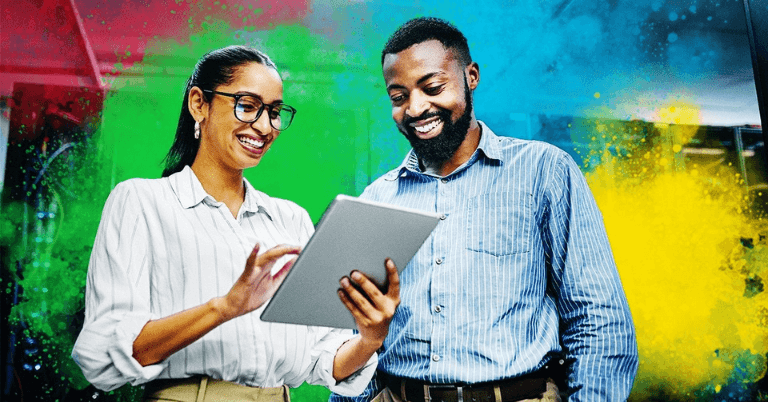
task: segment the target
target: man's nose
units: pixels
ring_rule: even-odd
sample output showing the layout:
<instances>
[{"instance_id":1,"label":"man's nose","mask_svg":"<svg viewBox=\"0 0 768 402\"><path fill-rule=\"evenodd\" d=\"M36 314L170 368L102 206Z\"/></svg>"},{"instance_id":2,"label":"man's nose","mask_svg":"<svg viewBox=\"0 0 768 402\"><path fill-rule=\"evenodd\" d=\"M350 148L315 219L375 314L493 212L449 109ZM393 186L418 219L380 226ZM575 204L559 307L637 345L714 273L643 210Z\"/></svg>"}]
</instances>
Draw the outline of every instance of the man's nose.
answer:
<instances>
[{"instance_id":1,"label":"man's nose","mask_svg":"<svg viewBox=\"0 0 768 402\"><path fill-rule=\"evenodd\" d=\"M411 94L410 101L408 107L406 111L407 115L414 118L420 116L429 109L429 103L426 97L422 94L416 91Z\"/></svg>"}]
</instances>

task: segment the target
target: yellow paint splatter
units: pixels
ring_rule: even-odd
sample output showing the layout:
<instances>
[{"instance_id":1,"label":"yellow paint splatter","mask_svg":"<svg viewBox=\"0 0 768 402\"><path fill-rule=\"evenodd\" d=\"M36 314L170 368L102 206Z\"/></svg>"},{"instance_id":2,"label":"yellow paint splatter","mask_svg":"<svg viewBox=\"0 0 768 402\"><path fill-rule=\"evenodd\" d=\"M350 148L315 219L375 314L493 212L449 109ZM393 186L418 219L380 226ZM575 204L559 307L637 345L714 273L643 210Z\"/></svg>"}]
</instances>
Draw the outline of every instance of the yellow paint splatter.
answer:
<instances>
[{"instance_id":1,"label":"yellow paint splatter","mask_svg":"<svg viewBox=\"0 0 768 402\"><path fill-rule=\"evenodd\" d=\"M640 364L631 400L647 400L662 388L667 395L685 399L687 395L720 392L724 385L738 381L743 385L758 381L766 372L765 356L768 351L768 295L762 291L762 278L768 279L768 249L761 235L768 232L766 222L749 215L749 196L732 168L709 168L686 166L681 149L697 132L698 112L691 106L676 104L660 109L658 114L666 120L653 126L655 133L647 136L647 144L632 137L617 141L615 146L629 150L622 156L609 156L595 146L590 154L602 161L586 178L600 207L637 330ZM602 132L605 122L595 123L595 132Z\"/></svg>"}]
</instances>

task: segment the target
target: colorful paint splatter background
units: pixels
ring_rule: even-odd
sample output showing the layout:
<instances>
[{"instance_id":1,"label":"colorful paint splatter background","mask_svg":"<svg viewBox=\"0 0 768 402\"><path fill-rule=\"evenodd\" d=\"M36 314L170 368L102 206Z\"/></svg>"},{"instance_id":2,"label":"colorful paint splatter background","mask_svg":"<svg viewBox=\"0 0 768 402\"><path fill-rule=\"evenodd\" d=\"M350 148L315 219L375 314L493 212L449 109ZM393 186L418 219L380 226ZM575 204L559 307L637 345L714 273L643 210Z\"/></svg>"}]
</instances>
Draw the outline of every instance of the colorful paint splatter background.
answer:
<instances>
[{"instance_id":1,"label":"colorful paint splatter background","mask_svg":"<svg viewBox=\"0 0 768 402\"><path fill-rule=\"evenodd\" d=\"M214 47L246 43L264 49L277 63L285 80L285 99L299 110L296 120L259 167L245 173L252 183L267 193L299 202L316 220L336 193L359 194L371 180L399 163L408 147L392 123L380 69L380 50L388 34L412 16L433 15L453 21L468 37L472 54L481 67L481 84L475 94L476 114L499 134L552 142L572 154L581 165L600 206L637 327L641 362L631 401L764 400L768 325L768 302L763 288L768 266L763 200L765 183L764 150L749 125L760 125L741 2L733 0L560 1L479 3L340 1L289 1L153 0L114 2L103 0L30 0L21 2L35 18L18 18L18 8L1 5L3 62L15 57L32 65L38 57L88 61L69 38L78 28L59 8L75 4L108 89L99 115L66 129L49 122L43 139L7 131L10 109L20 107L5 74L0 85L8 142L6 179L0 231L7 322L2 348L12 347L14 375L3 379L5 396L30 400L74 400L90 398L88 384L68 356L82 316L84 280L89 252L106 195L115 183L133 177L157 178L175 129L184 82L198 57ZM325 400L328 391L305 385L294 391L294 400ZM102 98L79 91L68 110L88 110ZM137 391L127 387L98 399L131 400ZM13 87L25 101L38 95ZM39 97L67 98L65 90ZM44 77L45 62L33 72ZM2 72L23 74L7 66Z\"/></svg>"}]
</instances>

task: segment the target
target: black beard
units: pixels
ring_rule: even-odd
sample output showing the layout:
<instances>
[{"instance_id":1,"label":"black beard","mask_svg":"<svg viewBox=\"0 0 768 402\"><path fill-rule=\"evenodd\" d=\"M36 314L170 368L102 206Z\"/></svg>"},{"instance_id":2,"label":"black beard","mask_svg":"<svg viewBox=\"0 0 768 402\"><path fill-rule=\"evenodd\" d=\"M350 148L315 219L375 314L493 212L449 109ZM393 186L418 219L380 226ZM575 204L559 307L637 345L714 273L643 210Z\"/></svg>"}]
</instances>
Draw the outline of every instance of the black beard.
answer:
<instances>
[{"instance_id":1,"label":"black beard","mask_svg":"<svg viewBox=\"0 0 768 402\"><path fill-rule=\"evenodd\" d=\"M414 118L406 117L399 128L411 145L417 156L425 163L429 165L440 165L451 158L465 139L471 122L472 112L472 102L471 93L465 80L465 112L454 122L451 121L451 113L446 109L438 108L437 112L425 113L418 117ZM443 127L441 133L436 137L424 140L419 138L414 132L415 130L409 123L431 117L438 116L443 123Z\"/></svg>"}]
</instances>

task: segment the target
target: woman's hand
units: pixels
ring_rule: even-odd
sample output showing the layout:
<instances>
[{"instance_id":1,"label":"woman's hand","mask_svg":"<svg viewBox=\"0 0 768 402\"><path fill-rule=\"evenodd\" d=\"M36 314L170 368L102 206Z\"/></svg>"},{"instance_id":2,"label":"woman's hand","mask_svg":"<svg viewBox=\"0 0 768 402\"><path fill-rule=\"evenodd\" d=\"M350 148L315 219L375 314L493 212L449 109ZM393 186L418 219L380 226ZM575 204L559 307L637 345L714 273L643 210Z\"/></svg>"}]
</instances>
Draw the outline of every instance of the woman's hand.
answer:
<instances>
[{"instance_id":1,"label":"woman's hand","mask_svg":"<svg viewBox=\"0 0 768 402\"><path fill-rule=\"evenodd\" d=\"M226 295L220 299L217 307L225 321L245 314L257 309L270 299L282 282L295 261L296 257L287 262L275 275L271 275L272 268L276 261L286 255L299 253L301 249L297 247L282 245L275 246L258 256L260 246L257 242L246 263L244 271Z\"/></svg>"},{"instance_id":2,"label":"woman's hand","mask_svg":"<svg viewBox=\"0 0 768 402\"><path fill-rule=\"evenodd\" d=\"M215 298L206 303L163 318L149 321L142 329L133 344L133 357L143 366L157 363L197 340L226 321L254 310L264 304L275 292L294 262L295 258L285 264L273 277L269 272L277 259L289 254L299 254L300 248L281 245L273 248L258 256L259 245L257 243L248 259L243 273L232 287L226 296Z\"/></svg>"},{"instance_id":3,"label":"woman's hand","mask_svg":"<svg viewBox=\"0 0 768 402\"><path fill-rule=\"evenodd\" d=\"M381 346L388 332L390 322L400 301L400 283L397 268L391 259L387 259L385 265L387 272L387 291L385 295L369 278L357 271L353 271L349 277L342 278L340 282L341 288L338 293L341 300L354 317L363 343L371 347L375 350Z\"/></svg>"}]
</instances>

